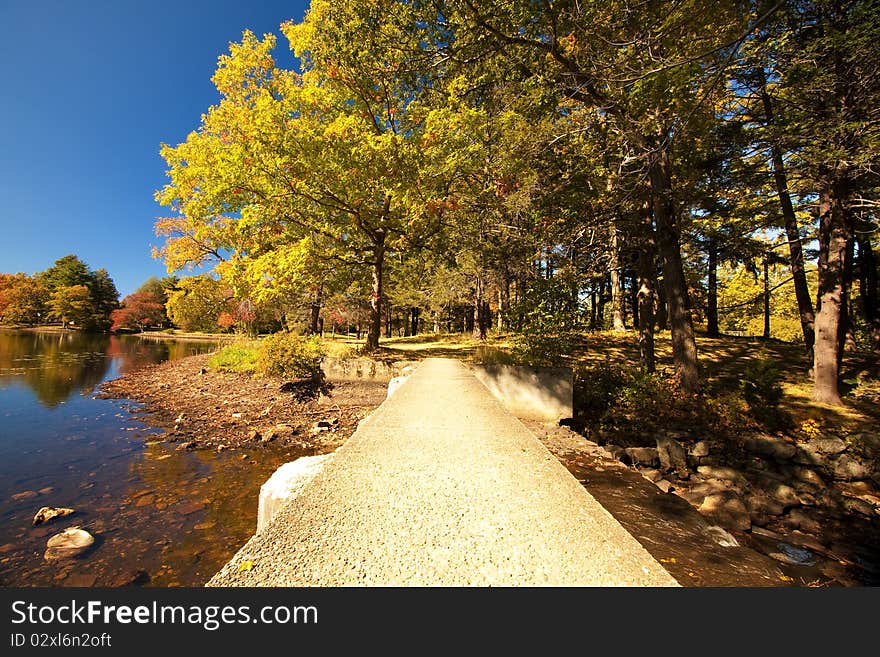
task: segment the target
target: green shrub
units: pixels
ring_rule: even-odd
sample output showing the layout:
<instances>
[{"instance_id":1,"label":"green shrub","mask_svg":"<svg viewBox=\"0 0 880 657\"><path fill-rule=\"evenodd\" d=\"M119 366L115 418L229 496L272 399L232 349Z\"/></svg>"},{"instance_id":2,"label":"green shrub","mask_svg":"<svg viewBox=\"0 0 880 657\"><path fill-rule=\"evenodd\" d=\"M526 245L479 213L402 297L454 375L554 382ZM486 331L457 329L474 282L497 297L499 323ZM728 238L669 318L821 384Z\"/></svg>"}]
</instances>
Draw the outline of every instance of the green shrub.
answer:
<instances>
[{"instance_id":1,"label":"green shrub","mask_svg":"<svg viewBox=\"0 0 880 657\"><path fill-rule=\"evenodd\" d=\"M746 406L739 391L727 392L716 396L682 394L677 386L675 378L658 373L649 374L607 362L603 364L578 369L574 374L574 398L575 416L589 428L598 430L605 439L624 445L652 445L656 431L660 429L672 429L688 432L701 432L711 431L717 434L732 433L754 424L745 411Z\"/></svg>"},{"instance_id":2,"label":"green shrub","mask_svg":"<svg viewBox=\"0 0 880 657\"><path fill-rule=\"evenodd\" d=\"M277 333L267 337L262 340L256 369L257 373L264 376L278 376L284 378L290 378L315 377L319 376L321 363L324 357L324 350L319 336L304 337L290 333Z\"/></svg>"},{"instance_id":3,"label":"green shrub","mask_svg":"<svg viewBox=\"0 0 880 657\"><path fill-rule=\"evenodd\" d=\"M771 428L781 428L787 424L788 416L778 408L783 396L783 392L781 384L782 375L778 367L772 360L763 359L751 362L745 367L740 383L740 390L753 415L757 420Z\"/></svg>"},{"instance_id":4,"label":"green shrub","mask_svg":"<svg viewBox=\"0 0 880 657\"><path fill-rule=\"evenodd\" d=\"M653 428L674 418L677 407L674 382L664 380L658 373L648 374L638 370L629 375L629 379L619 392L615 401L615 409L620 416L631 422L637 422L643 426Z\"/></svg>"},{"instance_id":5,"label":"green shrub","mask_svg":"<svg viewBox=\"0 0 880 657\"><path fill-rule=\"evenodd\" d=\"M553 366L565 364L577 347L580 340L576 276L570 268L561 268L552 279L539 278L532 280L518 303L513 304L508 314L520 328L512 337L512 355L518 363L537 366Z\"/></svg>"},{"instance_id":6,"label":"green shrub","mask_svg":"<svg viewBox=\"0 0 880 657\"><path fill-rule=\"evenodd\" d=\"M243 373L253 373L256 369L259 351L258 345L253 343L237 343L232 345L228 345L223 347L209 358L208 363L209 366L218 370L223 371Z\"/></svg>"},{"instance_id":7,"label":"green shrub","mask_svg":"<svg viewBox=\"0 0 880 657\"><path fill-rule=\"evenodd\" d=\"M629 379L629 374L620 367L614 366L609 362L591 367L580 367L574 371L574 406L578 413L591 420L600 420L614 402L621 389L625 386Z\"/></svg>"}]
</instances>

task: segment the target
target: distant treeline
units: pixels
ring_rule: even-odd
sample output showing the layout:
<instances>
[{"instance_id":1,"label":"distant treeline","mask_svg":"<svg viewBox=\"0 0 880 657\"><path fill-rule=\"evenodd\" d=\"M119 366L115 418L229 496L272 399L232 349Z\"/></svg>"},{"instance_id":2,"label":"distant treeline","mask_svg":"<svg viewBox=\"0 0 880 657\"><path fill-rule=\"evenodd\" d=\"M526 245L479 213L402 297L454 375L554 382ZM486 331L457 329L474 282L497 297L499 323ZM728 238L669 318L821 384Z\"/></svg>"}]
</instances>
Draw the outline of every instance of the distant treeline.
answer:
<instances>
[{"instance_id":1,"label":"distant treeline","mask_svg":"<svg viewBox=\"0 0 880 657\"><path fill-rule=\"evenodd\" d=\"M119 305L119 294L113 280L104 268L93 270L76 255L68 255L59 259L45 271L30 275L23 273L0 273L0 321L4 324L33 326L60 323L64 328L71 327L92 331L107 331L111 325L111 314Z\"/></svg>"}]
</instances>

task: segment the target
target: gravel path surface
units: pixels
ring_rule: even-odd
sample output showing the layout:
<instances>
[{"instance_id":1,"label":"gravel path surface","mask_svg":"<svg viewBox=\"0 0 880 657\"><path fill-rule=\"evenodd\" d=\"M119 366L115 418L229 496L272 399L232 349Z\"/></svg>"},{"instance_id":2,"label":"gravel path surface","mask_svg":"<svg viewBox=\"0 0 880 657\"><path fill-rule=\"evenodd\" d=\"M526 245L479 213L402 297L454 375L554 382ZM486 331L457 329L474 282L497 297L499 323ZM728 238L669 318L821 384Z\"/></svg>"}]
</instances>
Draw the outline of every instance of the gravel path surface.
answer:
<instances>
[{"instance_id":1,"label":"gravel path surface","mask_svg":"<svg viewBox=\"0 0 880 657\"><path fill-rule=\"evenodd\" d=\"M285 506L265 531L251 539L207 585L211 586L544 586L675 586L677 582L578 482L518 420L505 411L463 364L453 360L428 358L393 396L369 416L319 475L297 498Z\"/></svg>"}]
</instances>

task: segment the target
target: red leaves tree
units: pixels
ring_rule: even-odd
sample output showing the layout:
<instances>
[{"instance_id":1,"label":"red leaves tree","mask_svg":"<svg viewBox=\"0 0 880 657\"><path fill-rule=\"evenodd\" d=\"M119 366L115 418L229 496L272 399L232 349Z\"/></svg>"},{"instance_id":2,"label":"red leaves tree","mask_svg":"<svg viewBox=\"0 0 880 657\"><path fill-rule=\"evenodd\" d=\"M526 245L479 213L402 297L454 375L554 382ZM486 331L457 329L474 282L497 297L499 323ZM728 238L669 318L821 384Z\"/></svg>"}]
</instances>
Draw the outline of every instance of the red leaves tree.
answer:
<instances>
[{"instance_id":1,"label":"red leaves tree","mask_svg":"<svg viewBox=\"0 0 880 657\"><path fill-rule=\"evenodd\" d=\"M148 292L136 292L129 295L123 300L121 308L114 310L111 314L112 325L111 330L116 331L123 329L137 329L141 331L150 326L160 326L166 321L165 306L155 294Z\"/></svg>"}]
</instances>

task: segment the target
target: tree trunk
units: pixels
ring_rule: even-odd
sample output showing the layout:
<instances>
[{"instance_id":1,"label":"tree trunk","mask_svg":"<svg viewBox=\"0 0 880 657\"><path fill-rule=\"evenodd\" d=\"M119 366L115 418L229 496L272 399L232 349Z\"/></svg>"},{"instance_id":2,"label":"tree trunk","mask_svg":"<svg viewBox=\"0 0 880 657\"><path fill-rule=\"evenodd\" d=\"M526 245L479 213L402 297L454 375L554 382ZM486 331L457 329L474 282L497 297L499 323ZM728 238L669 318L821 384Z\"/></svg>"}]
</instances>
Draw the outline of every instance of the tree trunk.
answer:
<instances>
[{"instance_id":1,"label":"tree trunk","mask_svg":"<svg viewBox=\"0 0 880 657\"><path fill-rule=\"evenodd\" d=\"M378 349L382 323L383 289L384 259L385 252L384 243L384 234L377 234L381 239L374 245L373 252L372 289L370 307L370 322L368 328L365 347L365 351L370 352Z\"/></svg>"},{"instance_id":2,"label":"tree trunk","mask_svg":"<svg viewBox=\"0 0 880 657\"><path fill-rule=\"evenodd\" d=\"M639 312L639 303L638 299L639 289L639 276L636 265L635 269L631 270L630 283L630 298L629 300L632 312L632 323L634 327L638 327L640 325Z\"/></svg>"},{"instance_id":3,"label":"tree trunk","mask_svg":"<svg viewBox=\"0 0 880 657\"><path fill-rule=\"evenodd\" d=\"M683 269L678 229L672 196L670 163L667 148L657 141L651 153L649 169L654 216L656 224L658 251L664 262L664 282L668 315L671 331L673 358L681 389L687 393L696 393L699 388L699 375L696 344L689 304L687 286Z\"/></svg>"},{"instance_id":4,"label":"tree trunk","mask_svg":"<svg viewBox=\"0 0 880 657\"><path fill-rule=\"evenodd\" d=\"M839 377L841 317L844 311L843 305L846 301L844 277L845 273L847 244L850 238L847 219L839 188L829 183L820 193L819 216L819 286L815 327L814 360L814 383L813 400L835 405L842 405L839 389Z\"/></svg>"},{"instance_id":5,"label":"tree trunk","mask_svg":"<svg viewBox=\"0 0 880 657\"><path fill-rule=\"evenodd\" d=\"M787 176L781 149L776 141L771 139L770 145L772 166L777 193L783 218L786 235L789 246L790 265L798 306L803 337L809 362L813 362L813 347L815 335L813 306L806 277L803 253L795 212L788 189ZM761 93L767 124L772 125L774 121L774 112L772 102L766 87L766 81L762 81Z\"/></svg>"},{"instance_id":6,"label":"tree trunk","mask_svg":"<svg viewBox=\"0 0 880 657\"><path fill-rule=\"evenodd\" d=\"M718 316L718 294L717 281L718 249L716 239L710 238L708 246L708 271L707 294L707 334L709 337L716 338L720 336Z\"/></svg>"},{"instance_id":7,"label":"tree trunk","mask_svg":"<svg viewBox=\"0 0 880 657\"><path fill-rule=\"evenodd\" d=\"M323 286L319 285L314 298L312 301L310 309L310 320L308 332L311 336L320 333L319 322L320 312L322 305L322 298Z\"/></svg>"},{"instance_id":8,"label":"tree trunk","mask_svg":"<svg viewBox=\"0 0 880 657\"><path fill-rule=\"evenodd\" d=\"M663 331L668 329L668 316L666 300L666 296L664 290L664 286L660 284L658 276L653 285L655 292L655 305L654 310L656 330Z\"/></svg>"},{"instance_id":9,"label":"tree trunk","mask_svg":"<svg viewBox=\"0 0 880 657\"><path fill-rule=\"evenodd\" d=\"M411 328L410 332L412 336L418 335L419 331L420 308L416 307L411 307Z\"/></svg>"},{"instance_id":10,"label":"tree trunk","mask_svg":"<svg viewBox=\"0 0 880 657\"><path fill-rule=\"evenodd\" d=\"M590 318L589 327L590 331L596 331L597 327L597 300L596 281L594 280L591 286L591 295Z\"/></svg>"},{"instance_id":11,"label":"tree trunk","mask_svg":"<svg viewBox=\"0 0 880 657\"><path fill-rule=\"evenodd\" d=\"M596 317L596 323L597 327L600 331L605 329L605 307L609 299L605 293L606 277L604 276L599 279L598 297L598 301Z\"/></svg>"},{"instance_id":12,"label":"tree trunk","mask_svg":"<svg viewBox=\"0 0 880 657\"><path fill-rule=\"evenodd\" d=\"M862 313L868 329L871 349L875 353L880 352L880 308L878 308L878 282L877 261L871 245L870 235L862 232L856 234L858 246L859 284Z\"/></svg>"},{"instance_id":13,"label":"tree trunk","mask_svg":"<svg viewBox=\"0 0 880 657\"><path fill-rule=\"evenodd\" d=\"M504 300L504 296L503 285L498 291L498 311L496 317L496 329L500 334L504 329L504 315L506 311Z\"/></svg>"},{"instance_id":14,"label":"tree trunk","mask_svg":"<svg viewBox=\"0 0 880 657\"><path fill-rule=\"evenodd\" d=\"M769 254L765 254L763 260L763 335L764 339L770 339L770 296L769 273Z\"/></svg>"},{"instance_id":15,"label":"tree trunk","mask_svg":"<svg viewBox=\"0 0 880 657\"><path fill-rule=\"evenodd\" d=\"M476 280L473 305L473 324L472 335L473 339L482 341L486 339L487 335L486 320L484 309L484 301L483 296L484 292L483 279L479 275Z\"/></svg>"},{"instance_id":16,"label":"tree trunk","mask_svg":"<svg viewBox=\"0 0 880 657\"><path fill-rule=\"evenodd\" d=\"M843 283L842 291L841 316L838 326L838 352L837 356L838 366L838 372L842 371L842 362L847 346L854 349L855 341L851 319L852 315L851 306L851 283L853 276L854 241L850 230L848 237L844 258Z\"/></svg>"},{"instance_id":17,"label":"tree trunk","mask_svg":"<svg viewBox=\"0 0 880 657\"><path fill-rule=\"evenodd\" d=\"M643 371L650 373L655 372L654 315L656 273L655 239L650 206L646 204L641 221L637 265L638 281L639 285L637 298L638 302L640 362Z\"/></svg>"},{"instance_id":18,"label":"tree trunk","mask_svg":"<svg viewBox=\"0 0 880 657\"><path fill-rule=\"evenodd\" d=\"M610 278L612 302L612 327L615 332L622 332L626 330L623 307L624 299L624 295L621 271L619 240L619 236L616 226L612 226L611 231L611 261Z\"/></svg>"}]
</instances>

